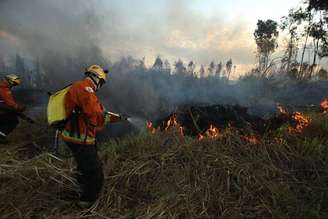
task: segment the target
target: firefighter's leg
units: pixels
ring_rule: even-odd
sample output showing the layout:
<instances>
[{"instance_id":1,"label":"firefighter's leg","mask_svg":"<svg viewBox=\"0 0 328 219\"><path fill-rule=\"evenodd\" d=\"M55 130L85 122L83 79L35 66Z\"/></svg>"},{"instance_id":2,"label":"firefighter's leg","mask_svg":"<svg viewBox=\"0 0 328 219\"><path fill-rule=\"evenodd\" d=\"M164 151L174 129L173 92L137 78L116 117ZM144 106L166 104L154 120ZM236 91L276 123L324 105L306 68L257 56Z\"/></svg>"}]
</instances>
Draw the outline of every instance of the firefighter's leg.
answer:
<instances>
[{"instance_id":1,"label":"firefighter's leg","mask_svg":"<svg viewBox=\"0 0 328 219\"><path fill-rule=\"evenodd\" d=\"M19 122L19 121L16 115L14 114L3 114L5 115L0 115L0 130L1 134L3 134L7 135L11 133L17 126Z\"/></svg>"},{"instance_id":2,"label":"firefighter's leg","mask_svg":"<svg viewBox=\"0 0 328 219\"><path fill-rule=\"evenodd\" d=\"M95 202L98 197L103 185L104 179L102 164L98 156L96 148L94 145L82 145L67 143L70 148L76 161L78 166L78 170L80 174L77 179L80 184L81 188L81 195L80 200L82 201Z\"/></svg>"}]
</instances>

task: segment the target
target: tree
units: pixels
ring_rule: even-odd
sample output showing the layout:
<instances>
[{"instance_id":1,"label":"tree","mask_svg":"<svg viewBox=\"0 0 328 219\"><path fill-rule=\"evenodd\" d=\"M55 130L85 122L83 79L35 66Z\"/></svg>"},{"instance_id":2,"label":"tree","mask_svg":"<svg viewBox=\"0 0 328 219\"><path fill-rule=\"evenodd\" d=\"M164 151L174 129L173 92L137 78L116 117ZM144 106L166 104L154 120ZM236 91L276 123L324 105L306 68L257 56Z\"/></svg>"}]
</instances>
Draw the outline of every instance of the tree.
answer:
<instances>
[{"instance_id":1,"label":"tree","mask_svg":"<svg viewBox=\"0 0 328 219\"><path fill-rule=\"evenodd\" d=\"M38 56L34 64L35 65L34 70L34 75L31 71L30 75L33 76L32 81L32 86L37 87L42 87L42 83L41 70L41 66L40 61Z\"/></svg>"},{"instance_id":2,"label":"tree","mask_svg":"<svg viewBox=\"0 0 328 219\"><path fill-rule=\"evenodd\" d=\"M24 58L18 54L16 54L15 63L15 72L16 70L17 74L19 74L23 81L27 82L22 85L23 87L24 85L24 87L30 84L31 80L30 75L26 74L26 70Z\"/></svg>"},{"instance_id":3,"label":"tree","mask_svg":"<svg viewBox=\"0 0 328 219\"><path fill-rule=\"evenodd\" d=\"M318 53L318 54L320 58L327 57L328 55L328 40L327 40L323 42L323 44L320 49Z\"/></svg>"},{"instance_id":4,"label":"tree","mask_svg":"<svg viewBox=\"0 0 328 219\"><path fill-rule=\"evenodd\" d=\"M231 73L232 69L232 59L229 59L226 64L227 79L229 80L230 78Z\"/></svg>"},{"instance_id":5,"label":"tree","mask_svg":"<svg viewBox=\"0 0 328 219\"><path fill-rule=\"evenodd\" d=\"M201 65L199 72L200 77L204 77L205 75L205 69L203 65Z\"/></svg>"},{"instance_id":6,"label":"tree","mask_svg":"<svg viewBox=\"0 0 328 219\"><path fill-rule=\"evenodd\" d=\"M208 74L210 75L214 75L215 70L215 66L214 61L212 61L209 66L208 69Z\"/></svg>"},{"instance_id":7,"label":"tree","mask_svg":"<svg viewBox=\"0 0 328 219\"><path fill-rule=\"evenodd\" d=\"M328 80L328 71L324 69L321 68L318 73L318 78L322 80Z\"/></svg>"},{"instance_id":8,"label":"tree","mask_svg":"<svg viewBox=\"0 0 328 219\"><path fill-rule=\"evenodd\" d=\"M0 55L0 73L5 73L6 71L6 64L3 56Z\"/></svg>"},{"instance_id":9,"label":"tree","mask_svg":"<svg viewBox=\"0 0 328 219\"><path fill-rule=\"evenodd\" d=\"M145 62L146 58L144 57L140 60L138 60L137 68L143 70L147 69L146 68Z\"/></svg>"},{"instance_id":10,"label":"tree","mask_svg":"<svg viewBox=\"0 0 328 219\"><path fill-rule=\"evenodd\" d=\"M274 52L278 45L277 43L277 39L279 35L279 33L277 29L278 25L275 21L269 19L269 20L264 21L260 20L258 20L257 24L257 28L254 33L254 37L257 45L258 56L259 60L259 69L260 71L264 71L267 67L269 62L270 55Z\"/></svg>"},{"instance_id":11,"label":"tree","mask_svg":"<svg viewBox=\"0 0 328 219\"><path fill-rule=\"evenodd\" d=\"M163 62L159 56L158 55L153 65L153 69L161 71L162 69L163 71Z\"/></svg>"},{"instance_id":12,"label":"tree","mask_svg":"<svg viewBox=\"0 0 328 219\"><path fill-rule=\"evenodd\" d=\"M182 60L180 58L177 62L176 61L174 65L175 69L175 73L178 74L185 74L187 70Z\"/></svg>"},{"instance_id":13,"label":"tree","mask_svg":"<svg viewBox=\"0 0 328 219\"><path fill-rule=\"evenodd\" d=\"M305 52L307 48L307 45L310 34L311 25L313 17L311 13L309 12L303 12L304 14L304 18L301 19L304 19L302 20L307 22L307 24L304 28L304 33L302 33L302 36L305 37L305 40L302 52L301 60L299 70L299 78L301 78L301 79L305 77L304 73L304 69L308 69L303 67L304 63L304 58Z\"/></svg>"},{"instance_id":14,"label":"tree","mask_svg":"<svg viewBox=\"0 0 328 219\"><path fill-rule=\"evenodd\" d=\"M309 0L308 10L310 10L314 9L318 11L322 10L327 11L328 11L328 1L326 0Z\"/></svg>"},{"instance_id":15,"label":"tree","mask_svg":"<svg viewBox=\"0 0 328 219\"><path fill-rule=\"evenodd\" d=\"M287 62L287 72L289 71L292 57L295 56L295 62L297 62L297 47L295 52L292 48L297 41L302 37L303 46L300 59L300 63L298 66L298 72L296 77L299 79L309 79L313 77L313 72L317 65L317 59L323 57L328 56L328 37L327 30L328 26L326 24L328 25L327 0L307 0L307 7L302 6L297 9L293 9L289 12L288 16L283 18L283 22L281 26L282 30L288 29L290 36L289 44L284 57L283 62ZM305 54L308 53L309 58L306 62L305 60ZM311 41L312 39L312 47L308 46ZM305 28L303 30L299 30L298 31L299 27ZM312 62L310 59L311 54L313 55ZM307 53L310 49L313 51Z\"/></svg>"},{"instance_id":16,"label":"tree","mask_svg":"<svg viewBox=\"0 0 328 219\"><path fill-rule=\"evenodd\" d=\"M221 77L221 73L223 66L222 67L222 63L221 61L218 65L217 63L216 69L216 73L215 71L216 76Z\"/></svg>"},{"instance_id":17,"label":"tree","mask_svg":"<svg viewBox=\"0 0 328 219\"><path fill-rule=\"evenodd\" d=\"M313 37L314 41L314 50L313 65L316 65L316 61L317 55L321 58L323 57L327 57L328 55L328 5L328 1L326 0L309 0L307 9L309 12L314 11L312 12L318 16L315 16L320 18L317 22L314 22L310 29L310 36Z\"/></svg>"},{"instance_id":18,"label":"tree","mask_svg":"<svg viewBox=\"0 0 328 219\"><path fill-rule=\"evenodd\" d=\"M280 26L283 31L287 29L289 33L290 37L286 51L284 56L282 60L283 64L287 64L287 74L291 69L291 65L297 62L297 55L299 49L297 45L301 38L305 38L302 41L304 42L301 55L300 64L298 67L298 71L295 75L295 69L293 69L293 77L300 79L304 77L303 74L303 70L302 66L304 62L304 57L308 42L309 36L310 24L312 20L312 16L308 11L301 7L295 9L291 9L287 17L283 17L281 26ZM300 31L298 27L304 27L304 30ZM305 21L306 25L300 25L304 23ZM294 63L292 63L292 59L294 59Z\"/></svg>"},{"instance_id":19,"label":"tree","mask_svg":"<svg viewBox=\"0 0 328 219\"><path fill-rule=\"evenodd\" d=\"M299 39L298 28L299 22L300 22L298 18L299 17L300 9L297 10L291 9L287 17L282 17L282 22L280 26L280 27L283 31L287 30L289 34L289 38L286 50L284 56L282 60L283 65L282 68L286 67L286 70L287 74L290 70L292 62L297 62L298 45L297 45L300 38Z\"/></svg>"},{"instance_id":20,"label":"tree","mask_svg":"<svg viewBox=\"0 0 328 219\"><path fill-rule=\"evenodd\" d=\"M188 69L187 70L188 74L193 75L194 75L195 65L193 61L190 61L188 65Z\"/></svg>"},{"instance_id":21,"label":"tree","mask_svg":"<svg viewBox=\"0 0 328 219\"><path fill-rule=\"evenodd\" d=\"M327 35L327 31L324 28L324 23L320 18L320 21L316 23L312 24L311 28L310 26L309 34L313 39L313 48L314 52L312 65L310 71L310 76L312 77L313 70L316 65L316 62L319 50L319 46L321 43L321 41L324 41Z\"/></svg>"},{"instance_id":22,"label":"tree","mask_svg":"<svg viewBox=\"0 0 328 219\"><path fill-rule=\"evenodd\" d=\"M168 74L172 73L171 72L171 66L170 62L166 59L164 62L164 72Z\"/></svg>"}]
</instances>

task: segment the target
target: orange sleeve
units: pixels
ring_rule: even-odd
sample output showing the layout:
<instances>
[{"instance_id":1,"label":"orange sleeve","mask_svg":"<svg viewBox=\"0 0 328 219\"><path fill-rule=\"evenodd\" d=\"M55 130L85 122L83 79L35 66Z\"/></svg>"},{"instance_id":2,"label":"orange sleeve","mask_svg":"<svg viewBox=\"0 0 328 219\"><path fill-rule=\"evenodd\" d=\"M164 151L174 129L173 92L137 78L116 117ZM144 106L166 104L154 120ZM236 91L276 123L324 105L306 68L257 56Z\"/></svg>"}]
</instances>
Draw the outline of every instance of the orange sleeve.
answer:
<instances>
[{"instance_id":1,"label":"orange sleeve","mask_svg":"<svg viewBox=\"0 0 328 219\"><path fill-rule=\"evenodd\" d=\"M89 124L95 127L103 127L105 122L104 109L100 102L99 102L97 97L94 91L89 87L84 87L83 86L82 91L78 97L78 104L81 108L82 112L85 114L88 119Z\"/></svg>"},{"instance_id":2,"label":"orange sleeve","mask_svg":"<svg viewBox=\"0 0 328 219\"><path fill-rule=\"evenodd\" d=\"M10 89L10 88L5 87L1 87L0 94L1 99L3 100L6 105L15 109L19 108L18 107L18 105L15 101L12 95L12 93Z\"/></svg>"}]
</instances>

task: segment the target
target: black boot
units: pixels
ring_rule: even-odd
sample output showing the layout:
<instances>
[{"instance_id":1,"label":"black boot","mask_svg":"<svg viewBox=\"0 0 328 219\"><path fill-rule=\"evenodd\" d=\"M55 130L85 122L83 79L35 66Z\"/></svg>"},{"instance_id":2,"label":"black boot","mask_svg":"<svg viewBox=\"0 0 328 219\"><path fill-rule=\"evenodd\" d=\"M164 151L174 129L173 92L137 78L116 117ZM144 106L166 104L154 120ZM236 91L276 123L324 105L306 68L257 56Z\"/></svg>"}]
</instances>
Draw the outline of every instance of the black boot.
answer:
<instances>
[{"instance_id":1,"label":"black boot","mask_svg":"<svg viewBox=\"0 0 328 219\"><path fill-rule=\"evenodd\" d=\"M9 142L7 138L6 134L5 134L2 132L0 132L0 144L8 144Z\"/></svg>"}]
</instances>

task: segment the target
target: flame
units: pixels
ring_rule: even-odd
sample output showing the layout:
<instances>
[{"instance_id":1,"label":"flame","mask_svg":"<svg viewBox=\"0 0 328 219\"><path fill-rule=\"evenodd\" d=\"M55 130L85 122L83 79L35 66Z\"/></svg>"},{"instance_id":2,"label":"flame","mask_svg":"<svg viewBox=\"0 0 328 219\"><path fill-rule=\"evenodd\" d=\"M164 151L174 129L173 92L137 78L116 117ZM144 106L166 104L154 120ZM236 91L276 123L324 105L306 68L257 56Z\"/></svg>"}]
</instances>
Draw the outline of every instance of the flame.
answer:
<instances>
[{"instance_id":1,"label":"flame","mask_svg":"<svg viewBox=\"0 0 328 219\"><path fill-rule=\"evenodd\" d=\"M172 116L171 116L167 122L165 129L166 130L167 130L171 127L178 126L179 128L181 127L177 121L177 119L175 115L174 115Z\"/></svg>"},{"instance_id":2,"label":"flame","mask_svg":"<svg viewBox=\"0 0 328 219\"><path fill-rule=\"evenodd\" d=\"M174 127L178 128L179 132L181 136L184 136L184 130L182 126L181 126L177 120L177 119L176 115L172 115L168 120L166 123L164 130L167 131L169 128Z\"/></svg>"},{"instance_id":3,"label":"flame","mask_svg":"<svg viewBox=\"0 0 328 219\"><path fill-rule=\"evenodd\" d=\"M256 135L250 134L252 135L243 135L242 138L243 139L247 141L248 142L253 145L260 144L261 142L261 141Z\"/></svg>"},{"instance_id":4,"label":"flame","mask_svg":"<svg viewBox=\"0 0 328 219\"><path fill-rule=\"evenodd\" d=\"M165 131L166 131L171 127L177 127L179 130L180 135L183 136L184 136L184 130L182 126L177 122L177 120L176 116L171 116L169 120L167 122L165 127ZM156 134L157 131L159 131L159 128L157 129L153 127L153 123L149 121L147 121L146 124L148 131L152 134Z\"/></svg>"},{"instance_id":5,"label":"flame","mask_svg":"<svg viewBox=\"0 0 328 219\"><path fill-rule=\"evenodd\" d=\"M199 139L197 140L202 140L206 138L211 139L219 139L221 137L220 132L218 128L211 124L209 128L202 134L203 133L199 133L197 137Z\"/></svg>"},{"instance_id":6,"label":"flame","mask_svg":"<svg viewBox=\"0 0 328 219\"><path fill-rule=\"evenodd\" d=\"M296 123L295 127L289 126L289 133L302 133L304 129L305 128L310 124L312 120L308 117L299 112L294 112L292 116Z\"/></svg>"},{"instance_id":7,"label":"flame","mask_svg":"<svg viewBox=\"0 0 328 219\"><path fill-rule=\"evenodd\" d=\"M147 125L146 123L148 131L152 134L155 134L156 132L156 130L153 126L152 122L148 121L147 120Z\"/></svg>"},{"instance_id":8,"label":"flame","mask_svg":"<svg viewBox=\"0 0 328 219\"><path fill-rule=\"evenodd\" d=\"M180 135L183 136L184 136L184 131L182 126L180 126L179 129Z\"/></svg>"},{"instance_id":9,"label":"flame","mask_svg":"<svg viewBox=\"0 0 328 219\"><path fill-rule=\"evenodd\" d=\"M218 139L220 136L220 134L219 129L212 125L210 125L210 128L204 133L206 134L208 138L214 139Z\"/></svg>"},{"instance_id":10,"label":"flame","mask_svg":"<svg viewBox=\"0 0 328 219\"><path fill-rule=\"evenodd\" d=\"M322 107L323 111L324 114L328 113L328 99L326 99L322 101L320 105Z\"/></svg>"},{"instance_id":11,"label":"flame","mask_svg":"<svg viewBox=\"0 0 328 219\"><path fill-rule=\"evenodd\" d=\"M198 140L200 141L206 138L205 137L205 136L200 133L199 133L197 137Z\"/></svg>"}]
</instances>

